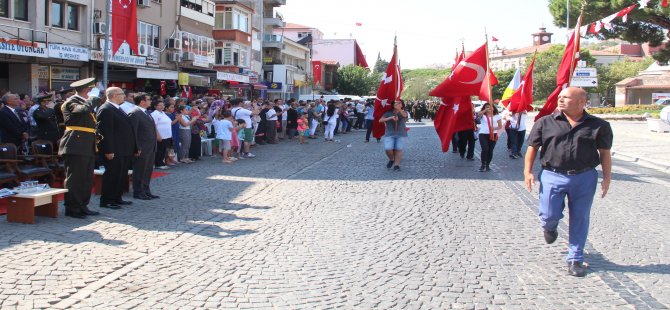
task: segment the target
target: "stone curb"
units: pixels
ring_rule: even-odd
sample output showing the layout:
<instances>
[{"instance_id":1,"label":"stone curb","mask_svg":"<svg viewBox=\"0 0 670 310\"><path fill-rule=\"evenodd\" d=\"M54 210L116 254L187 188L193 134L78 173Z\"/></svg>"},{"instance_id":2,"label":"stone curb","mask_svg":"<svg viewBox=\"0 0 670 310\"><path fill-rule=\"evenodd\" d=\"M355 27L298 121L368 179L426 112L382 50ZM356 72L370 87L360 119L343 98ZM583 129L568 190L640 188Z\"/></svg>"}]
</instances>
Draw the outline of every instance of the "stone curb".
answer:
<instances>
[{"instance_id":1,"label":"stone curb","mask_svg":"<svg viewBox=\"0 0 670 310\"><path fill-rule=\"evenodd\" d=\"M667 173L670 173L670 166L668 165L658 163L655 161L643 158L636 155L632 155L613 150L611 153L613 157L616 156L624 157L630 159L635 163L639 164L652 169Z\"/></svg>"}]
</instances>

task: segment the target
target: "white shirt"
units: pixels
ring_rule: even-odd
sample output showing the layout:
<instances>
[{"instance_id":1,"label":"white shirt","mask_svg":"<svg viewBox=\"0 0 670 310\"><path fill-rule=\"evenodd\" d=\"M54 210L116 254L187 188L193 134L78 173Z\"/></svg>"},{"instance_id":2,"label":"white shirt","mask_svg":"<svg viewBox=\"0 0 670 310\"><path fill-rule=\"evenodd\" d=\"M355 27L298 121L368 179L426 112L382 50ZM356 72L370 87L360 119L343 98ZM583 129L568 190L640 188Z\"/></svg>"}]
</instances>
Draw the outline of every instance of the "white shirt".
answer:
<instances>
[{"instance_id":1,"label":"white shirt","mask_svg":"<svg viewBox=\"0 0 670 310\"><path fill-rule=\"evenodd\" d=\"M274 108L270 108L266 113L266 118L268 121L275 120L275 122L278 118L277 117L276 110L275 112Z\"/></svg>"},{"instance_id":2,"label":"white shirt","mask_svg":"<svg viewBox=\"0 0 670 310\"><path fill-rule=\"evenodd\" d=\"M339 116L339 108L336 108L332 117L328 116L326 111L325 113L324 111L324 120L332 124L336 123Z\"/></svg>"},{"instance_id":3,"label":"white shirt","mask_svg":"<svg viewBox=\"0 0 670 310\"><path fill-rule=\"evenodd\" d=\"M135 105L129 102L125 101L120 105L113 104L118 108L120 107L126 114L128 114L134 109Z\"/></svg>"},{"instance_id":4,"label":"white shirt","mask_svg":"<svg viewBox=\"0 0 670 310\"><path fill-rule=\"evenodd\" d=\"M365 105L362 103L360 102L356 104L356 112L359 113L363 113L364 111Z\"/></svg>"},{"instance_id":5,"label":"white shirt","mask_svg":"<svg viewBox=\"0 0 670 310\"><path fill-rule=\"evenodd\" d=\"M663 108L660 113L660 119L662 122L669 123L670 125L670 118L669 120L670 114L670 105Z\"/></svg>"},{"instance_id":6,"label":"white shirt","mask_svg":"<svg viewBox=\"0 0 670 310\"><path fill-rule=\"evenodd\" d=\"M236 108L231 109L231 115L232 113L234 119L240 119L244 120L248 127L249 129L252 123L251 117L252 113L250 110L244 108L238 107L234 107Z\"/></svg>"},{"instance_id":7,"label":"white shirt","mask_svg":"<svg viewBox=\"0 0 670 310\"><path fill-rule=\"evenodd\" d=\"M523 113L519 114L512 114L509 119L510 123L511 129L514 129L518 131L522 131L526 130L526 118L527 114L526 113Z\"/></svg>"},{"instance_id":8,"label":"white shirt","mask_svg":"<svg viewBox=\"0 0 670 310\"><path fill-rule=\"evenodd\" d=\"M33 114L36 109L40 107L39 102L35 104L34 104L29 110L28 114L31 120L31 126L36 126L36 122L34 118L33 119Z\"/></svg>"},{"instance_id":9,"label":"white shirt","mask_svg":"<svg viewBox=\"0 0 670 310\"><path fill-rule=\"evenodd\" d=\"M481 117L481 123L479 127L479 134L490 134L489 122L489 118L486 114ZM494 129L494 131L500 129L498 126L498 121L502 120L500 115L493 115L492 120L492 125Z\"/></svg>"},{"instance_id":10,"label":"white shirt","mask_svg":"<svg viewBox=\"0 0 670 310\"><path fill-rule=\"evenodd\" d=\"M172 137L172 123L171 125L172 120L165 113L161 111L156 110L150 114L153 119L157 129L157 131L162 139L167 139Z\"/></svg>"},{"instance_id":11,"label":"white shirt","mask_svg":"<svg viewBox=\"0 0 670 310\"><path fill-rule=\"evenodd\" d=\"M223 119L220 120L216 119L212 121L212 126L213 126L216 133L216 139L227 140L232 140L232 132L233 126L232 124L229 120Z\"/></svg>"}]
</instances>

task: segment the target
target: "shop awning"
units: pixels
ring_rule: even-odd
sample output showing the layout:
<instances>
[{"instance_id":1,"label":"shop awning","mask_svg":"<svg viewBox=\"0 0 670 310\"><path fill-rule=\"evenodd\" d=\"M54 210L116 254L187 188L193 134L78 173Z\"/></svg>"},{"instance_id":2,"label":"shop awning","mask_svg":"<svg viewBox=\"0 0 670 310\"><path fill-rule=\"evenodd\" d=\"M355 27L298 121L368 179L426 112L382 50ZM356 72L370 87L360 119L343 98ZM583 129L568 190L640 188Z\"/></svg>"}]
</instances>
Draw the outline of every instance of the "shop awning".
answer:
<instances>
[{"instance_id":1,"label":"shop awning","mask_svg":"<svg viewBox=\"0 0 670 310\"><path fill-rule=\"evenodd\" d=\"M149 79L172 80L178 80L178 71L174 71L157 69L152 69L138 68L136 74L137 78Z\"/></svg>"}]
</instances>

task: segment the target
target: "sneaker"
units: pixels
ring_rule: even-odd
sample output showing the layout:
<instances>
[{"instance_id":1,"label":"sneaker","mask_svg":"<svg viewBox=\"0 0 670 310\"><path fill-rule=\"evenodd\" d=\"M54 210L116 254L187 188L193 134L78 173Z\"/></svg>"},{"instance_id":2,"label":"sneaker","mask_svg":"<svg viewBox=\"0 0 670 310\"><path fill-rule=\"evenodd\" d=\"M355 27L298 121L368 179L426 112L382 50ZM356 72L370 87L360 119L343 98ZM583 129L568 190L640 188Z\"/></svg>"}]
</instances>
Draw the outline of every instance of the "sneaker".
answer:
<instances>
[{"instance_id":1,"label":"sneaker","mask_svg":"<svg viewBox=\"0 0 670 310\"><path fill-rule=\"evenodd\" d=\"M394 161L390 160L387 164L386 167L390 169L393 165Z\"/></svg>"},{"instance_id":2,"label":"sneaker","mask_svg":"<svg viewBox=\"0 0 670 310\"><path fill-rule=\"evenodd\" d=\"M486 167L485 166L481 166L478 171L481 172L485 172L486 171Z\"/></svg>"},{"instance_id":3,"label":"sneaker","mask_svg":"<svg viewBox=\"0 0 670 310\"><path fill-rule=\"evenodd\" d=\"M257 156L252 153L249 153L244 157L249 158L254 158Z\"/></svg>"},{"instance_id":4,"label":"sneaker","mask_svg":"<svg viewBox=\"0 0 670 310\"><path fill-rule=\"evenodd\" d=\"M586 275L587 267L583 262L571 261L572 262L568 262L568 274L577 277L583 277Z\"/></svg>"},{"instance_id":5,"label":"sneaker","mask_svg":"<svg viewBox=\"0 0 670 310\"><path fill-rule=\"evenodd\" d=\"M159 166L155 168L157 169L165 170L169 169L169 167L164 165L165 166Z\"/></svg>"},{"instance_id":6,"label":"sneaker","mask_svg":"<svg viewBox=\"0 0 670 310\"><path fill-rule=\"evenodd\" d=\"M401 171L400 166L393 166L393 171L400 171L400 169Z\"/></svg>"}]
</instances>

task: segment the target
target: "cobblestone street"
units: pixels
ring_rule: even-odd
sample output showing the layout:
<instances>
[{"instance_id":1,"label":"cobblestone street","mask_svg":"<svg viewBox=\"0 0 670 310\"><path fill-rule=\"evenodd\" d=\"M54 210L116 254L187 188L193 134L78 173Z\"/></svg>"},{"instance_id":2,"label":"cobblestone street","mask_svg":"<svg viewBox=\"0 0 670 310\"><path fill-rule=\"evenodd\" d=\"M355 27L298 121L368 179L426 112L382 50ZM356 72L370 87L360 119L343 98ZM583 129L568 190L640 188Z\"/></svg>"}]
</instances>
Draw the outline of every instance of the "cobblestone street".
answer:
<instances>
[{"instance_id":1,"label":"cobblestone street","mask_svg":"<svg viewBox=\"0 0 670 310\"><path fill-rule=\"evenodd\" d=\"M153 180L153 192L162 198L151 201L134 200L134 204L121 210L101 209L102 215L84 220L37 218L35 225L12 224L0 217L0 309L59 308L157 309L245 308L444 309L455 308L476 309L612 309L666 309L670 304L670 248L667 236L669 213L668 203L669 175L614 158L613 183L605 200L598 193L593 206L586 259L590 273L584 278L569 277L563 259L567 251L567 225L560 226L558 243L546 246L536 214L538 192L528 193L523 186L522 159L508 159L503 140L497 145L491 173L478 173L479 162L463 161L454 153L441 153L433 125L413 124L401 172L387 171L381 144L363 142L364 131L339 136L341 143L325 143L320 139L303 146L287 142L254 148L257 158L226 165L213 158L167 171L169 175ZM97 210L97 196L90 205Z\"/></svg>"}]
</instances>

